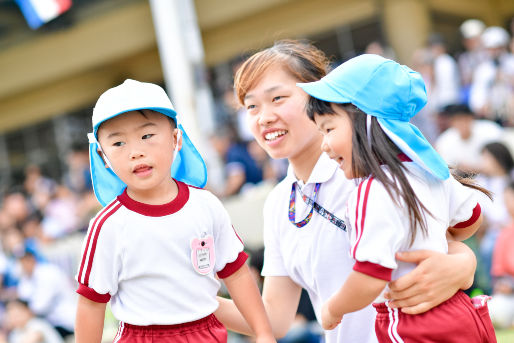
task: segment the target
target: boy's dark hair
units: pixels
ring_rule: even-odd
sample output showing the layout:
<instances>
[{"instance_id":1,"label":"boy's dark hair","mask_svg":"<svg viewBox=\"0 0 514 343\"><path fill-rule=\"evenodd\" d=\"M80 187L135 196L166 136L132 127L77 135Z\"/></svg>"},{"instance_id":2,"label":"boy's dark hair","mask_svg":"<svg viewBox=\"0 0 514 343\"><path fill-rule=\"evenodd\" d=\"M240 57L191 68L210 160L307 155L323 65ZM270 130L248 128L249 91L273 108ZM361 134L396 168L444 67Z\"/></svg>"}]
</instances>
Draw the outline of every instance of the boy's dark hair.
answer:
<instances>
[{"instance_id":1,"label":"boy's dark hair","mask_svg":"<svg viewBox=\"0 0 514 343\"><path fill-rule=\"evenodd\" d=\"M410 231L410 245L414 242L416 235L416 227L419 226L425 236L427 232L426 222L423 211L433 216L416 196L406 176L407 168L400 158L401 150L389 138L382 129L375 116L371 116L371 148L368 140L366 119L367 114L352 104L348 103L344 104L331 103L310 97L307 107L307 113L310 119L314 121L314 115L337 115L331 105L338 106L349 115L353 130L352 141L352 174L358 177L367 177L371 175L383 184L390 197L399 205L401 199L406 205L409 213ZM490 196L488 191L476 185L469 179L456 176L456 179L465 186L479 190ZM392 176L387 175L381 165L386 165Z\"/></svg>"},{"instance_id":2,"label":"boy's dark hair","mask_svg":"<svg viewBox=\"0 0 514 343\"><path fill-rule=\"evenodd\" d=\"M149 109L143 109L137 111L141 113L146 119L147 117L147 116L144 112L144 110L145 110L157 113L162 114L162 115L167 117L169 122L171 123L172 129L178 128L177 127L175 119L172 118L158 111L153 110Z\"/></svg>"}]
</instances>

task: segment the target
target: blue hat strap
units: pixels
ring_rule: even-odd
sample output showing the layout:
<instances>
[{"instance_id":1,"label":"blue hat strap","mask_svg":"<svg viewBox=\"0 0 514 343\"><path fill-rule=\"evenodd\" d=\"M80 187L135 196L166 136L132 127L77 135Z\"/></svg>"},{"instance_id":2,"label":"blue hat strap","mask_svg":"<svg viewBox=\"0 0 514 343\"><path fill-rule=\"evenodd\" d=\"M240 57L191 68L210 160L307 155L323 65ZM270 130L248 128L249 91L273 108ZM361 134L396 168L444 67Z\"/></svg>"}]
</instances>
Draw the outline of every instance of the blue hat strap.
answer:
<instances>
[{"instance_id":1,"label":"blue hat strap","mask_svg":"<svg viewBox=\"0 0 514 343\"><path fill-rule=\"evenodd\" d=\"M97 140L94 135L94 133L88 133L87 136L90 144L96 144L97 148L100 152L105 162L110 169L114 172L112 165L104 152L100 144Z\"/></svg>"},{"instance_id":2,"label":"blue hat strap","mask_svg":"<svg viewBox=\"0 0 514 343\"><path fill-rule=\"evenodd\" d=\"M365 115L367 115L366 122L367 138L370 149L372 147L371 138L371 124L372 116L368 114Z\"/></svg>"}]
</instances>

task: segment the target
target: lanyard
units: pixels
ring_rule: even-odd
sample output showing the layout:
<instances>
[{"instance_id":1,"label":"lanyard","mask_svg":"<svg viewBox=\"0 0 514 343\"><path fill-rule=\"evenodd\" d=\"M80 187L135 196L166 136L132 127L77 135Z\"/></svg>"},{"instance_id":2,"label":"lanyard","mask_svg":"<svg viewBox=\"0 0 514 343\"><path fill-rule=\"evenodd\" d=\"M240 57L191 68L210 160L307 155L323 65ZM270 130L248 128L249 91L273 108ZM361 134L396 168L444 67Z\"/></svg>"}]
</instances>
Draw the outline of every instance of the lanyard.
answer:
<instances>
[{"instance_id":1,"label":"lanyard","mask_svg":"<svg viewBox=\"0 0 514 343\"><path fill-rule=\"evenodd\" d=\"M328 220L337 227L342 230L346 232L346 226L344 221L333 214L320 205L316 202L317 190L320 184L318 183L315 185L318 186L315 190L314 199L312 199L303 194L299 186L299 190L302 196L303 201L309 206L311 206L311 210L310 214L312 214L312 209L316 210L316 212ZM293 185L293 191L295 188L296 181ZM293 219L294 221L294 216Z\"/></svg>"},{"instance_id":2,"label":"lanyard","mask_svg":"<svg viewBox=\"0 0 514 343\"><path fill-rule=\"evenodd\" d=\"M298 222L295 222L295 210L296 188L296 182L292 184L292 188L290 197L289 210L289 221L293 224L300 228L304 226L309 222L312 217L314 207L312 205L310 211L306 217L302 220ZM314 190L314 201L316 200L319 189L321 184L316 182Z\"/></svg>"}]
</instances>

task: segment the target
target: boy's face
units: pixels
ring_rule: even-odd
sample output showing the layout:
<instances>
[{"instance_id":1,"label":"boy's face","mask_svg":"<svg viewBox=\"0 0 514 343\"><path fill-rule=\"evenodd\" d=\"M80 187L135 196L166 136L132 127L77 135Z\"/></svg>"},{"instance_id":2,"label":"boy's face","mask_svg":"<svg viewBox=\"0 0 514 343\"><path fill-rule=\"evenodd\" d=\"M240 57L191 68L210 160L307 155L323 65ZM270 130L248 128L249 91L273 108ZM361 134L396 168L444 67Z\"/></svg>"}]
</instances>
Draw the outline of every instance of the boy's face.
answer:
<instances>
[{"instance_id":1,"label":"boy's face","mask_svg":"<svg viewBox=\"0 0 514 343\"><path fill-rule=\"evenodd\" d=\"M346 111L339 107L332 105L332 109L336 112L333 114L316 115L314 117L316 124L323 135L322 150L328 154L330 158L336 161L344 172L346 177L350 179L355 177L352 171L352 135L353 127L349 116Z\"/></svg>"},{"instance_id":2,"label":"boy's face","mask_svg":"<svg viewBox=\"0 0 514 343\"><path fill-rule=\"evenodd\" d=\"M170 174L170 170L173 159L173 153L177 140L177 130L172 127L168 117L160 113L148 110L142 110L143 114L139 111L131 111L115 117L104 122L98 130L98 140L116 175L126 184L129 194L136 200L142 200L151 197L158 197L169 192L173 182Z\"/></svg>"}]
</instances>

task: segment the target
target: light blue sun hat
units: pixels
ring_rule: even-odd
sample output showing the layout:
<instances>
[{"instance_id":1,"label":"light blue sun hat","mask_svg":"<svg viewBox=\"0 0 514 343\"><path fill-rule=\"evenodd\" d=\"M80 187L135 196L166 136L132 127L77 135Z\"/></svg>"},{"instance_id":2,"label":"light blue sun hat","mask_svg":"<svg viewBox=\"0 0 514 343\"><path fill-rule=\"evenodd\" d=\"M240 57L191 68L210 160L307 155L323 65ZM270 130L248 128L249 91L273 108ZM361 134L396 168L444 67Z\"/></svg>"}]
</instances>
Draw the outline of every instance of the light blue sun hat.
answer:
<instances>
[{"instance_id":1,"label":"light blue sun hat","mask_svg":"<svg viewBox=\"0 0 514 343\"><path fill-rule=\"evenodd\" d=\"M403 65L391 60L372 54L364 54L353 58L342 64L318 81L309 83L297 83L306 93L315 98L334 103L351 103L367 114L376 117L381 127L390 139L412 160L437 178L444 180L450 176L447 164L421 133L418 128L408 121L424 107L427 101L427 95L424 82L420 74Z\"/></svg>"},{"instance_id":2,"label":"light blue sun hat","mask_svg":"<svg viewBox=\"0 0 514 343\"><path fill-rule=\"evenodd\" d=\"M95 196L104 207L124 191L126 185L114 172L111 168L106 168L105 163L99 153L101 149L97 134L100 124L110 119L126 112L145 109L159 112L175 120L177 127L182 133L182 147L180 151L176 151L174 160L171 167L170 173L175 179L196 187L204 187L207 181L207 173L206 166L201 156L178 121L176 112L170 100L164 90L158 85L127 79L124 83L108 90L101 95L94 108L92 119L93 132L88 134L90 163L92 182Z\"/></svg>"}]
</instances>

